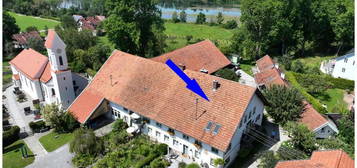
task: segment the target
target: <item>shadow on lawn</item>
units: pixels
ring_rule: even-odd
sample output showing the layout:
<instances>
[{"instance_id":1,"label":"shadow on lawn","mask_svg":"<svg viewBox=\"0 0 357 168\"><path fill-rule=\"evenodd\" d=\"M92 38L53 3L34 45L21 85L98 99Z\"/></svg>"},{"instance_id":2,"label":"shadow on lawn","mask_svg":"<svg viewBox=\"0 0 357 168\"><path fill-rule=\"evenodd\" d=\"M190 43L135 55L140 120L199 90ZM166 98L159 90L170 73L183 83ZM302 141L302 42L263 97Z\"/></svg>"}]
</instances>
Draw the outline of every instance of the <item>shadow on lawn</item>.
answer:
<instances>
[{"instance_id":1,"label":"shadow on lawn","mask_svg":"<svg viewBox=\"0 0 357 168\"><path fill-rule=\"evenodd\" d=\"M4 149L3 152L4 154L8 152L10 152L16 150L21 150L19 149L25 145L22 143L19 144L17 144Z\"/></svg>"}]
</instances>

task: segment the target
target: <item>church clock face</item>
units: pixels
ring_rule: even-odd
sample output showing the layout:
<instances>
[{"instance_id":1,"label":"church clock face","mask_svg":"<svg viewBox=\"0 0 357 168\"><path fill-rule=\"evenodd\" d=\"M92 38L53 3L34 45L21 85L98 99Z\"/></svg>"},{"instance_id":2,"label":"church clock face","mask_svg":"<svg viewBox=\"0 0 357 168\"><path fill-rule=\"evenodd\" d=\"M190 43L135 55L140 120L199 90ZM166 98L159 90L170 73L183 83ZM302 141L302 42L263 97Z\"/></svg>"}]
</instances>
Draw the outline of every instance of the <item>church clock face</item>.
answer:
<instances>
[{"instance_id":1,"label":"church clock face","mask_svg":"<svg viewBox=\"0 0 357 168\"><path fill-rule=\"evenodd\" d=\"M63 51L61 49L57 49L56 51L57 53L61 53Z\"/></svg>"}]
</instances>

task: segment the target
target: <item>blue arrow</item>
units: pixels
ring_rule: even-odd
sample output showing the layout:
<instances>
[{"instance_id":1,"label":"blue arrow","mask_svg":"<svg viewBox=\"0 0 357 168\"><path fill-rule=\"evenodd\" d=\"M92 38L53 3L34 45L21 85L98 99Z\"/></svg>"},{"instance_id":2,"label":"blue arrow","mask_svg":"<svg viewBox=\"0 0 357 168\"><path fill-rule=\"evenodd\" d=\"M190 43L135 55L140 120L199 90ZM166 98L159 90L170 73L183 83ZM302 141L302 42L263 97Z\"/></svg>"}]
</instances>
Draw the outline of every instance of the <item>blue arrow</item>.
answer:
<instances>
[{"instance_id":1,"label":"blue arrow","mask_svg":"<svg viewBox=\"0 0 357 168\"><path fill-rule=\"evenodd\" d=\"M187 88L193 92L200 96L206 100L209 101L208 97L205 94L195 79L192 79L192 80L177 66L174 62L169 59L166 62L166 63L171 69L172 70L187 84L186 88Z\"/></svg>"}]
</instances>

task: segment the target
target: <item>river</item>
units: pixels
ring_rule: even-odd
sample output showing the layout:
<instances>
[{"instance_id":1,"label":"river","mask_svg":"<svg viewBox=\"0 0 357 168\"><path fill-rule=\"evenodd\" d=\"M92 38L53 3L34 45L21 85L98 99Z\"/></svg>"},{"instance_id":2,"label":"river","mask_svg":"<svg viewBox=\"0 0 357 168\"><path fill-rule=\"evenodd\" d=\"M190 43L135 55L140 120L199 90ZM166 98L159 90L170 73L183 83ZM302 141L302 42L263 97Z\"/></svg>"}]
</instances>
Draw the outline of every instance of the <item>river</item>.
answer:
<instances>
[{"instance_id":1,"label":"river","mask_svg":"<svg viewBox=\"0 0 357 168\"><path fill-rule=\"evenodd\" d=\"M163 19L172 19L172 13L176 11L178 13L185 11L187 15L187 22L195 22L197 15L201 12L205 14L207 19L207 22L214 21L219 12L223 12L222 13L226 20L231 19L238 20L241 14L239 6L239 1L233 0L159 0L157 7L161 10ZM64 0L60 7L63 8L69 8L73 6L80 7L82 0ZM88 1L87 0L82 1Z\"/></svg>"}]
</instances>

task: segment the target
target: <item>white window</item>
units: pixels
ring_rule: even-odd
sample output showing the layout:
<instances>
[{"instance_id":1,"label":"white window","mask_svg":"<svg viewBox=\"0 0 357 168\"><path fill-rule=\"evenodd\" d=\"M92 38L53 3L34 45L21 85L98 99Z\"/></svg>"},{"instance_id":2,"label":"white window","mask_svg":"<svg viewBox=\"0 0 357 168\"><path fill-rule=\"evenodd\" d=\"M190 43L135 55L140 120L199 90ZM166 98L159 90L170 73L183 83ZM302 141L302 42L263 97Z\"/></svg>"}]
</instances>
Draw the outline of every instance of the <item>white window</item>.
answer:
<instances>
[{"instance_id":1,"label":"white window","mask_svg":"<svg viewBox=\"0 0 357 168\"><path fill-rule=\"evenodd\" d=\"M346 64L348 62L348 58L345 58L344 61Z\"/></svg>"},{"instance_id":2,"label":"white window","mask_svg":"<svg viewBox=\"0 0 357 168\"><path fill-rule=\"evenodd\" d=\"M160 137L161 133L158 131L156 131L156 137Z\"/></svg>"},{"instance_id":3,"label":"white window","mask_svg":"<svg viewBox=\"0 0 357 168\"><path fill-rule=\"evenodd\" d=\"M342 68L342 72L345 72L345 68Z\"/></svg>"},{"instance_id":4,"label":"white window","mask_svg":"<svg viewBox=\"0 0 357 168\"><path fill-rule=\"evenodd\" d=\"M195 157L198 158L199 158L200 154L200 152L196 150L195 151Z\"/></svg>"},{"instance_id":5,"label":"white window","mask_svg":"<svg viewBox=\"0 0 357 168\"><path fill-rule=\"evenodd\" d=\"M218 154L218 149L217 149L213 147L211 147L211 151L214 153Z\"/></svg>"},{"instance_id":6,"label":"white window","mask_svg":"<svg viewBox=\"0 0 357 168\"><path fill-rule=\"evenodd\" d=\"M173 141L173 145L176 146L178 145L178 141L174 139Z\"/></svg>"},{"instance_id":7,"label":"white window","mask_svg":"<svg viewBox=\"0 0 357 168\"><path fill-rule=\"evenodd\" d=\"M162 127L162 124L157 122L156 121L156 125L160 128Z\"/></svg>"},{"instance_id":8,"label":"white window","mask_svg":"<svg viewBox=\"0 0 357 168\"><path fill-rule=\"evenodd\" d=\"M183 133L183 138L187 140L189 140L189 136L188 136L184 134Z\"/></svg>"},{"instance_id":9,"label":"white window","mask_svg":"<svg viewBox=\"0 0 357 168\"><path fill-rule=\"evenodd\" d=\"M149 135L152 131L152 128L148 127L148 133Z\"/></svg>"},{"instance_id":10,"label":"white window","mask_svg":"<svg viewBox=\"0 0 357 168\"><path fill-rule=\"evenodd\" d=\"M324 126L321 130L321 133L324 133L325 132L325 128Z\"/></svg>"},{"instance_id":11,"label":"white window","mask_svg":"<svg viewBox=\"0 0 357 168\"><path fill-rule=\"evenodd\" d=\"M169 141L169 136L165 135L164 136L164 141Z\"/></svg>"}]
</instances>

